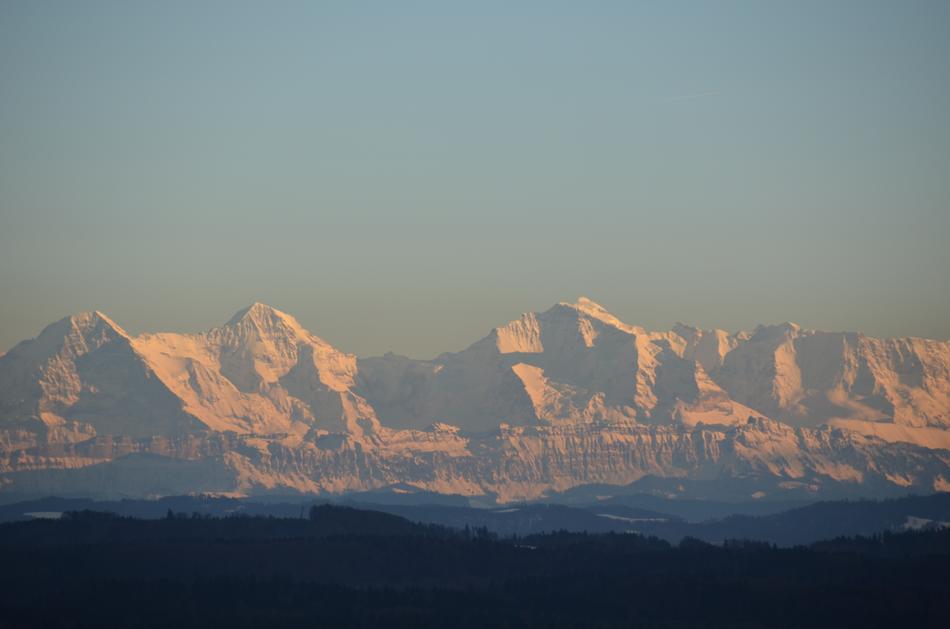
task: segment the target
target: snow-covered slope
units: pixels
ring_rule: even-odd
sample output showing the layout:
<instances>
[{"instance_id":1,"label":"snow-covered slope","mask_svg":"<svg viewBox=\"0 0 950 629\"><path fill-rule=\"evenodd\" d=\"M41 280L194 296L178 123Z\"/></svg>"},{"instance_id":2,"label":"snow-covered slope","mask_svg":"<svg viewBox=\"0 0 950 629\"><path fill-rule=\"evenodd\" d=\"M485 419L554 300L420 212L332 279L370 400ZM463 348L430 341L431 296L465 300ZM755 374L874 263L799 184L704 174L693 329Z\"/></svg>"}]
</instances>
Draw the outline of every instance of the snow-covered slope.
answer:
<instances>
[{"instance_id":1,"label":"snow-covered slope","mask_svg":"<svg viewBox=\"0 0 950 629\"><path fill-rule=\"evenodd\" d=\"M136 349L133 341L126 332L101 312L90 312L65 318L47 327L36 339L20 343L0 359L0 417L5 425L29 426L67 441L88 438L89 434L108 434L135 437L180 434L196 427L194 419L183 413L175 395L162 385L148 362Z\"/></svg>"},{"instance_id":2,"label":"snow-covered slope","mask_svg":"<svg viewBox=\"0 0 950 629\"><path fill-rule=\"evenodd\" d=\"M236 314L226 325L198 335L158 334L144 335L133 340L133 346L152 368L161 382L179 398L185 411L196 418L211 430L260 435L286 434L293 441L313 430L367 436L376 431L377 423L373 409L351 390L356 372L356 357L341 352L307 331L291 316L263 304L256 303Z\"/></svg>"},{"instance_id":3,"label":"snow-covered slope","mask_svg":"<svg viewBox=\"0 0 950 629\"><path fill-rule=\"evenodd\" d=\"M622 422L651 419L656 406L653 386L657 361L683 362L679 356L664 354L672 343L683 343L671 335L651 335L642 330L625 325L588 299L574 304L560 303L542 314L531 313L496 329L461 353L443 355L427 364L390 357L360 360L362 390L374 401L384 423L419 427L440 419L474 430L487 430L503 422L520 425L605 421Z\"/></svg>"},{"instance_id":4,"label":"snow-covered slope","mask_svg":"<svg viewBox=\"0 0 950 629\"><path fill-rule=\"evenodd\" d=\"M86 313L60 320L0 357L0 494L52 491L135 495L199 490L340 492L406 484L434 491L520 500L585 484L628 484L652 476L725 489L753 483L774 491L879 493L883 491L950 489L950 343L915 339L872 339L856 333L822 333L784 324L733 334L678 325L670 332L652 332L622 322L593 301L584 298L512 320L464 350L423 362L393 355L357 360L307 331L292 316L256 303L207 333L129 335L102 313Z\"/></svg>"},{"instance_id":5,"label":"snow-covered slope","mask_svg":"<svg viewBox=\"0 0 950 629\"><path fill-rule=\"evenodd\" d=\"M950 343L915 339L880 340L853 333L827 333L803 330L791 322L736 334L677 325L672 332L651 332L623 323L587 298L572 304L560 303L542 314L531 313L498 328L466 350L425 362L389 356L360 360L360 389L377 409L384 424L418 428L440 419L472 429L488 429L501 422L522 425L607 421L612 422L635 421L642 424L729 425L744 421L751 415L771 417L795 426L812 427L829 423L893 441L907 441L930 447L950 447Z\"/></svg>"},{"instance_id":6,"label":"snow-covered slope","mask_svg":"<svg viewBox=\"0 0 950 629\"><path fill-rule=\"evenodd\" d=\"M878 436L889 441L909 441L930 447L950 447L946 432L950 427L950 343L911 338L895 339L875 339L856 333L829 333L803 330L792 323L778 326L760 327L723 357L723 364L711 374L733 399L752 407L761 413L793 425L815 426L827 423Z\"/></svg>"}]
</instances>

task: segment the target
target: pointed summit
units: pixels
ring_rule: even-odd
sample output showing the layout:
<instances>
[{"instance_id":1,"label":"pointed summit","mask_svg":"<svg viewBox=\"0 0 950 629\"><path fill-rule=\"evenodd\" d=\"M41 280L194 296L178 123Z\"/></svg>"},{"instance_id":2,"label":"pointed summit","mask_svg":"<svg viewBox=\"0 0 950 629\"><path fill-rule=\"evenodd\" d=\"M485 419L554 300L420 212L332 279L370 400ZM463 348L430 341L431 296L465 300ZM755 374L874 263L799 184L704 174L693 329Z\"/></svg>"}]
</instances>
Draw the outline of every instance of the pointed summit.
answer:
<instances>
[{"instance_id":1,"label":"pointed summit","mask_svg":"<svg viewBox=\"0 0 950 629\"><path fill-rule=\"evenodd\" d=\"M241 390L247 392L257 391L261 383L274 383L296 364L298 357L298 344L308 338L308 334L293 317L260 302L256 302L238 311L225 325L210 331L207 337L220 353L221 373Z\"/></svg>"},{"instance_id":2,"label":"pointed summit","mask_svg":"<svg viewBox=\"0 0 950 629\"><path fill-rule=\"evenodd\" d=\"M226 324L228 326L236 325L244 321L258 322L280 320L299 328L300 326L294 317L262 302L255 302L250 305L236 312Z\"/></svg>"},{"instance_id":3,"label":"pointed summit","mask_svg":"<svg viewBox=\"0 0 950 629\"><path fill-rule=\"evenodd\" d=\"M101 311L87 311L68 316L44 328L34 340L25 342L20 349L37 358L50 356L64 350L69 356L78 356L114 340L121 339L128 342L130 338L127 332Z\"/></svg>"},{"instance_id":4,"label":"pointed summit","mask_svg":"<svg viewBox=\"0 0 950 629\"><path fill-rule=\"evenodd\" d=\"M240 310L223 326L214 331L228 344L237 346L263 342L285 348L288 352L301 340L311 341L315 338L291 315L260 302L255 302Z\"/></svg>"},{"instance_id":5,"label":"pointed summit","mask_svg":"<svg viewBox=\"0 0 950 629\"><path fill-rule=\"evenodd\" d=\"M243 336L250 332L266 337L283 337L289 339L308 339L315 338L309 331L304 328L296 318L289 314L261 302L254 303L236 312L232 317L223 327L237 331Z\"/></svg>"},{"instance_id":6,"label":"pointed summit","mask_svg":"<svg viewBox=\"0 0 950 629\"><path fill-rule=\"evenodd\" d=\"M99 327L113 331L122 336L129 337L123 328L116 323L109 317L99 310L82 312L71 315L51 325L47 329L60 325L74 329L81 332L91 330Z\"/></svg>"}]
</instances>

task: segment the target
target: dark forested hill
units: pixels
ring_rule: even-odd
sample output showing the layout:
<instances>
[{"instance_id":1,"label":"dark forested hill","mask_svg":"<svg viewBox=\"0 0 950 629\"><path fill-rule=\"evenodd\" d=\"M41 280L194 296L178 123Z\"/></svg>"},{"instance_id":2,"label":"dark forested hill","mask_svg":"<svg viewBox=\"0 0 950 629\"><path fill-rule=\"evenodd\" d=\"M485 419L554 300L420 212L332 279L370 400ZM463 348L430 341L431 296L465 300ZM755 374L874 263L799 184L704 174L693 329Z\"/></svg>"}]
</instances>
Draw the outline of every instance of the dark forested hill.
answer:
<instances>
[{"instance_id":1,"label":"dark forested hill","mask_svg":"<svg viewBox=\"0 0 950 629\"><path fill-rule=\"evenodd\" d=\"M170 516L146 521L93 512L68 513L63 519L0 524L0 627L242 627L265 626L324 627L520 627L575 626L579 627L944 626L950 610L950 530L928 530L835 539L785 550L766 543L728 540L718 547L690 537L675 545L654 537L620 533L592 534L563 532L499 539L484 528L461 530L415 524L394 515L331 506L315 507L307 518Z\"/></svg>"}]
</instances>

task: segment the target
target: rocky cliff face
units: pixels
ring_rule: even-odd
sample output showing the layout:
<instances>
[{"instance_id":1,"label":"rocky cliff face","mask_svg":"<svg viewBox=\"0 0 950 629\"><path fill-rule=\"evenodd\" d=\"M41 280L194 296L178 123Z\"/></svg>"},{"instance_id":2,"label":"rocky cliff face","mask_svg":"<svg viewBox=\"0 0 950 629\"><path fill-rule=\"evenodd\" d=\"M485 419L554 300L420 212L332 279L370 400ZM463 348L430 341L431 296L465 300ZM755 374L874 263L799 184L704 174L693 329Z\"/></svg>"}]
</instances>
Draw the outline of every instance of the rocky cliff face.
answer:
<instances>
[{"instance_id":1,"label":"rocky cliff face","mask_svg":"<svg viewBox=\"0 0 950 629\"><path fill-rule=\"evenodd\" d=\"M223 326L198 335L156 334L131 337L102 313L79 314L56 323L0 357L0 495L53 492L140 495L202 491L250 493L266 491L343 492L399 485L439 492L490 496L503 501L531 498L584 485L621 485L661 478L671 490L737 495L743 492L868 494L948 489L950 479L950 343L918 339L872 339L856 333L821 333L785 324L734 334L679 325L670 332L652 332L623 323L593 302L584 298L503 325L465 350L425 362L391 355L357 360L308 332L291 316L259 303L241 311Z\"/></svg>"}]
</instances>

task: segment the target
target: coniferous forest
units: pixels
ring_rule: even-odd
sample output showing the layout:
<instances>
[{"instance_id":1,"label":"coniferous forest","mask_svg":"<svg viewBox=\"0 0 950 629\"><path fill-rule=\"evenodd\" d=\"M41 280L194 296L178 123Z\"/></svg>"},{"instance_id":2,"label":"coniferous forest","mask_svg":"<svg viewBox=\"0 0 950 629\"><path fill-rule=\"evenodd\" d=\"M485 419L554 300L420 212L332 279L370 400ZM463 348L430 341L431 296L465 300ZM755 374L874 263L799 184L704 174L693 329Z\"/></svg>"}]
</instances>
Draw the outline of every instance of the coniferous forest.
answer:
<instances>
[{"instance_id":1,"label":"coniferous forest","mask_svg":"<svg viewBox=\"0 0 950 629\"><path fill-rule=\"evenodd\" d=\"M216 517L169 512L163 520L142 520L93 511L68 512L60 519L0 524L0 554L4 558L0 587L0 624L5 627L446 627L754 627L763 625L793 627L945 626L950 611L950 530L933 530L840 538L787 549L756 541L731 540L715 545L689 537L676 544L635 534L558 532L520 537L500 537L483 528L454 529L414 523L391 514L327 505L312 508L306 518Z\"/></svg>"}]
</instances>

